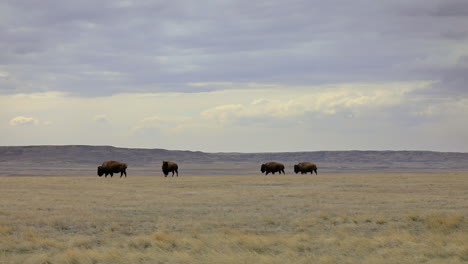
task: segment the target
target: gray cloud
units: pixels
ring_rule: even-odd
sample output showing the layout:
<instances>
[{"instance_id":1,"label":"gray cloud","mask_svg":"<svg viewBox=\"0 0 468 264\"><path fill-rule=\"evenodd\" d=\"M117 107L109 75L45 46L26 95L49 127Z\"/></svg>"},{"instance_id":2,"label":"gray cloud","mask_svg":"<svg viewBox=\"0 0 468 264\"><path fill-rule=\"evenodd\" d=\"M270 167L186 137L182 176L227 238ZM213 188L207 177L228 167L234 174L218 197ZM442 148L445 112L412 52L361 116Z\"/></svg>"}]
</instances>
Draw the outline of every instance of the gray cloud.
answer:
<instances>
[{"instance_id":1,"label":"gray cloud","mask_svg":"<svg viewBox=\"0 0 468 264\"><path fill-rule=\"evenodd\" d=\"M442 93L448 90L458 93L466 75L465 58L468 52L463 47L468 43L468 4L462 0L404 1L327 1L276 1L247 3L243 1L205 1L196 3L189 1L147 1L143 2L121 1L55 1L49 0L34 4L28 1L4 1L0 4L2 17L0 21L0 70L12 76L9 80L0 79L0 93L21 93L56 90L80 95L95 96L127 92L194 92L208 88L188 86L189 82L248 82L288 84L320 84L346 82L370 82L432 80L443 84L443 91L438 85L433 88Z\"/></svg>"},{"instance_id":2,"label":"gray cloud","mask_svg":"<svg viewBox=\"0 0 468 264\"><path fill-rule=\"evenodd\" d=\"M98 115L94 117L94 121L97 123L103 124L107 124L109 121L108 117L105 115Z\"/></svg>"}]
</instances>

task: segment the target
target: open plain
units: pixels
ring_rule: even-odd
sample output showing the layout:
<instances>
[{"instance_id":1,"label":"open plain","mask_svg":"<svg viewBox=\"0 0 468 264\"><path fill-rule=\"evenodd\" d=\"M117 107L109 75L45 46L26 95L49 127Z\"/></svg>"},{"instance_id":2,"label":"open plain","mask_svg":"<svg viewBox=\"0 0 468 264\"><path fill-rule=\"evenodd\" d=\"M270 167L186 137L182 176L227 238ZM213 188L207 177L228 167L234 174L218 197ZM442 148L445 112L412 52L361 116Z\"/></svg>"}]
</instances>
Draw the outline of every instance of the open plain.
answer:
<instances>
[{"instance_id":1,"label":"open plain","mask_svg":"<svg viewBox=\"0 0 468 264\"><path fill-rule=\"evenodd\" d=\"M50 264L55 263L85 264L98 263L464 263L468 262L468 173L398 173L322 174L318 175L286 175L192 176L171 177L130 175L126 178L100 178L96 176L66 177L0 177L0 263Z\"/></svg>"}]
</instances>

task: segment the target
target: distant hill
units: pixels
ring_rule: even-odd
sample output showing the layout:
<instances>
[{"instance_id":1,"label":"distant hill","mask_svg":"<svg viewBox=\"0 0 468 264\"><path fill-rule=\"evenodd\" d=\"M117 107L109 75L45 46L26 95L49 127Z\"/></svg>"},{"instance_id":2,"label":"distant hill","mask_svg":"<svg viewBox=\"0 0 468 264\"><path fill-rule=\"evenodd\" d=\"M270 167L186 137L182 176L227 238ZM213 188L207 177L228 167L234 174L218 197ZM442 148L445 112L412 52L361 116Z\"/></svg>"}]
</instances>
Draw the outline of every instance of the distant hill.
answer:
<instances>
[{"instance_id":1,"label":"distant hill","mask_svg":"<svg viewBox=\"0 0 468 264\"><path fill-rule=\"evenodd\" d=\"M171 160L179 163L181 174L195 174L199 175L208 174L260 174L259 170L261 163L268 161L279 161L285 164L287 173L293 173L292 165L301 161L309 161L314 162L318 165L319 173L364 172L468 172L468 153L417 151L325 151L303 152L253 153L210 153L195 151L185 151L158 149L121 148L109 146L66 145L64 146L0 146L0 176L18 176L75 175L94 175L97 167L103 161L112 159L126 162L129 166L128 170L129 174L148 175L161 175L161 166L162 160Z\"/></svg>"}]
</instances>

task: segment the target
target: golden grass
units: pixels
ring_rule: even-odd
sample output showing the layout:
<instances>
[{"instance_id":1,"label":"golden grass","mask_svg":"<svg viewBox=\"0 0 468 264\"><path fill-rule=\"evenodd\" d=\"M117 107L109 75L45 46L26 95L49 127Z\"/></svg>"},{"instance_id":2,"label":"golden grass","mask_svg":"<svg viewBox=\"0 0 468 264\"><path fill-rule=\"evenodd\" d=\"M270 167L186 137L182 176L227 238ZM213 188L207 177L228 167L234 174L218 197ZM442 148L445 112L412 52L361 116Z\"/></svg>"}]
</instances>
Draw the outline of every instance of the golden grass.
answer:
<instances>
[{"instance_id":1,"label":"golden grass","mask_svg":"<svg viewBox=\"0 0 468 264\"><path fill-rule=\"evenodd\" d=\"M129 176L125 178L106 179L97 177L24 177L0 178L0 264L21 263L31 264L160 263L418 263L467 263L468 256L468 174L350 174L328 175L244 176L187 176L175 178Z\"/></svg>"}]
</instances>

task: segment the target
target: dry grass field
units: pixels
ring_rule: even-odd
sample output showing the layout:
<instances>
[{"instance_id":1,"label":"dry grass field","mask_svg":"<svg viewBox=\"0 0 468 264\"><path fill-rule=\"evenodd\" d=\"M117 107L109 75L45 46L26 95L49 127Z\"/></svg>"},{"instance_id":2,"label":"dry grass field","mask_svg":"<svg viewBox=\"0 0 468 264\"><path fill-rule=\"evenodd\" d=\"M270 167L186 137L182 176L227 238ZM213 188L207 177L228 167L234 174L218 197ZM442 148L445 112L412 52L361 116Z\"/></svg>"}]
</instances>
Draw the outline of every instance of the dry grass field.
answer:
<instances>
[{"instance_id":1,"label":"dry grass field","mask_svg":"<svg viewBox=\"0 0 468 264\"><path fill-rule=\"evenodd\" d=\"M276 175L224 176L183 176L171 178L130 175L126 178L72 177L0 177L0 263L42 264L61 263L74 264L87 263L305 263L468 263L468 174L367 174Z\"/></svg>"}]
</instances>

